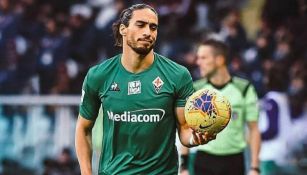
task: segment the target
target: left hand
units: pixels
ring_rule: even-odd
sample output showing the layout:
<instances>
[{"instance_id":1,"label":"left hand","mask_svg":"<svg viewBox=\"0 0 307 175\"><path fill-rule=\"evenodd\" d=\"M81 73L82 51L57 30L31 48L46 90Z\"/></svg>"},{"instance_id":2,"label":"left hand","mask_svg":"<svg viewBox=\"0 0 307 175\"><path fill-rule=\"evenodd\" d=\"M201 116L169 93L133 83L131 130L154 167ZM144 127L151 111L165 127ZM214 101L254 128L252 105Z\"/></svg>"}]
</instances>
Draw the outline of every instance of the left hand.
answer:
<instances>
[{"instance_id":1,"label":"left hand","mask_svg":"<svg viewBox=\"0 0 307 175\"><path fill-rule=\"evenodd\" d=\"M203 133L197 132L193 130L192 133L192 137L190 141L190 145L193 146L202 145L208 143L210 141L215 139L216 137L216 135L211 135L207 132Z\"/></svg>"}]
</instances>

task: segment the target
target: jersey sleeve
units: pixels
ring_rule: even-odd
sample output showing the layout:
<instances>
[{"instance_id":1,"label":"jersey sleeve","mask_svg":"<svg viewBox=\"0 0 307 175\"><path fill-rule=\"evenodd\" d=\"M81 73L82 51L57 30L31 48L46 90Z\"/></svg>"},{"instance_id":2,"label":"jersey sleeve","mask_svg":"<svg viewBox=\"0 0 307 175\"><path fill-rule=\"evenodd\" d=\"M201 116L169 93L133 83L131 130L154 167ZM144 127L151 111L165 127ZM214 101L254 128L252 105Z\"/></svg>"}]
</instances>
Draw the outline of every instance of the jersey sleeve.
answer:
<instances>
[{"instance_id":1,"label":"jersey sleeve","mask_svg":"<svg viewBox=\"0 0 307 175\"><path fill-rule=\"evenodd\" d=\"M257 94L253 85L250 85L247 90L245 97L245 115L246 121L256 121L258 120L259 112L258 102L258 98Z\"/></svg>"},{"instance_id":2,"label":"jersey sleeve","mask_svg":"<svg viewBox=\"0 0 307 175\"><path fill-rule=\"evenodd\" d=\"M81 116L89 120L94 120L97 118L99 110L101 103L98 94L98 90L95 90L94 87L91 87L91 78L90 71L89 71L84 80L82 88L82 92L81 101L79 109L79 112Z\"/></svg>"},{"instance_id":3,"label":"jersey sleeve","mask_svg":"<svg viewBox=\"0 0 307 175\"><path fill-rule=\"evenodd\" d=\"M192 78L189 72L185 69L186 70L182 76L182 77L178 83L178 87L176 103L176 107L184 107L187 99L194 91Z\"/></svg>"}]
</instances>

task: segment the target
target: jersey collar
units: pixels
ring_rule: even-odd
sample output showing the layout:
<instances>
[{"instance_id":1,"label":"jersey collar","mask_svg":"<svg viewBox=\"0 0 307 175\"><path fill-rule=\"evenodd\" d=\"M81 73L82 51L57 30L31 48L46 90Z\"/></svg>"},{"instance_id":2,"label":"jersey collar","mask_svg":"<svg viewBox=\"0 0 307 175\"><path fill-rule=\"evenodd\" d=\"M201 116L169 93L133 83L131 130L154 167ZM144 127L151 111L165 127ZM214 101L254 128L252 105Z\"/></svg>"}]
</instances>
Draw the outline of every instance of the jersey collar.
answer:
<instances>
[{"instance_id":1,"label":"jersey collar","mask_svg":"<svg viewBox=\"0 0 307 175\"><path fill-rule=\"evenodd\" d=\"M232 78L233 80L232 75L230 79L230 80L225 83L226 84L221 85L217 85L213 84L208 78L208 83L210 84L216 89L220 90L227 86L227 85L233 81Z\"/></svg>"}]
</instances>

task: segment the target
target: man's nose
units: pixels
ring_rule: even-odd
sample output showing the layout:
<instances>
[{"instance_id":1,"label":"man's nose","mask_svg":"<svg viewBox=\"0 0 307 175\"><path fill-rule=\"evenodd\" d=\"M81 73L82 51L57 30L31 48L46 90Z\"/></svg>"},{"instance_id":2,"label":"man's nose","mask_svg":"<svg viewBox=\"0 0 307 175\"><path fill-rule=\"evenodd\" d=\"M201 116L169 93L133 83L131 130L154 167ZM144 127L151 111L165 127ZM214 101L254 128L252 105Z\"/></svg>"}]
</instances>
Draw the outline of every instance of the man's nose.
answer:
<instances>
[{"instance_id":1,"label":"man's nose","mask_svg":"<svg viewBox=\"0 0 307 175\"><path fill-rule=\"evenodd\" d=\"M149 25L148 27L144 27L143 31L143 35L146 36L150 36L152 31L151 32Z\"/></svg>"}]
</instances>

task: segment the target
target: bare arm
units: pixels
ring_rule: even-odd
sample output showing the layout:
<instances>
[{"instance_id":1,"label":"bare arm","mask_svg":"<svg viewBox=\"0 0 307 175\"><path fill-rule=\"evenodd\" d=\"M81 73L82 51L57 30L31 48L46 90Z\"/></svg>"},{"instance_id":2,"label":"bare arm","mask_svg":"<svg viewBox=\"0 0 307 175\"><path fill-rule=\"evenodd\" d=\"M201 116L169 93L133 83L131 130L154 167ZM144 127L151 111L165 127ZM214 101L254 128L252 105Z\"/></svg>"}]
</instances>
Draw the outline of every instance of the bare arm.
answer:
<instances>
[{"instance_id":1,"label":"bare arm","mask_svg":"<svg viewBox=\"0 0 307 175\"><path fill-rule=\"evenodd\" d=\"M260 131L259 131L257 122L250 122L248 123L249 131L250 146L251 152L251 167L254 167L259 168L259 155L261 140ZM255 174L254 172L253 174Z\"/></svg>"},{"instance_id":2,"label":"bare arm","mask_svg":"<svg viewBox=\"0 0 307 175\"><path fill-rule=\"evenodd\" d=\"M179 138L181 142L184 146L191 147L190 143L190 139L192 136L192 131L188 126L184 117L184 108L182 107L178 107L176 108L176 112L178 127L177 125Z\"/></svg>"},{"instance_id":3,"label":"bare arm","mask_svg":"<svg viewBox=\"0 0 307 175\"><path fill-rule=\"evenodd\" d=\"M184 115L184 108L182 107L177 107L176 109L176 113L178 124L178 132L179 138L182 144L181 148L180 149L181 153L181 157L180 174L183 175L188 175L189 173L187 169L187 165L189 152L189 147L191 147L199 145L208 143L211 140L215 139L215 136L209 136L208 133L197 133L190 128L189 127L186 122Z\"/></svg>"},{"instance_id":4,"label":"bare arm","mask_svg":"<svg viewBox=\"0 0 307 175\"><path fill-rule=\"evenodd\" d=\"M91 142L92 136L91 134L94 123L95 122L86 119L79 115L77 122L76 128L75 139L75 144L77 157L80 165L81 173L83 175L91 175L92 173L92 140Z\"/></svg>"}]
</instances>

